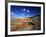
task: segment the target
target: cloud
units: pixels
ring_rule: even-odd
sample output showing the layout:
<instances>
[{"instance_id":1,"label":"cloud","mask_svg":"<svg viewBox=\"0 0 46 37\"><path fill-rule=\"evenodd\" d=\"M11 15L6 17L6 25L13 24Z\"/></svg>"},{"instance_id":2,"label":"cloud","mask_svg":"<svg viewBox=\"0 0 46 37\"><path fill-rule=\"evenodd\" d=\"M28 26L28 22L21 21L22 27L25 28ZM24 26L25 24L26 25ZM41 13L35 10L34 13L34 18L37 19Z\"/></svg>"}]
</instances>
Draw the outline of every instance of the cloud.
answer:
<instances>
[{"instance_id":1,"label":"cloud","mask_svg":"<svg viewBox=\"0 0 46 37\"><path fill-rule=\"evenodd\" d=\"M11 11L11 15L14 15L13 11L12 13Z\"/></svg>"},{"instance_id":2,"label":"cloud","mask_svg":"<svg viewBox=\"0 0 46 37\"><path fill-rule=\"evenodd\" d=\"M27 10L27 14L28 13L31 11Z\"/></svg>"}]
</instances>

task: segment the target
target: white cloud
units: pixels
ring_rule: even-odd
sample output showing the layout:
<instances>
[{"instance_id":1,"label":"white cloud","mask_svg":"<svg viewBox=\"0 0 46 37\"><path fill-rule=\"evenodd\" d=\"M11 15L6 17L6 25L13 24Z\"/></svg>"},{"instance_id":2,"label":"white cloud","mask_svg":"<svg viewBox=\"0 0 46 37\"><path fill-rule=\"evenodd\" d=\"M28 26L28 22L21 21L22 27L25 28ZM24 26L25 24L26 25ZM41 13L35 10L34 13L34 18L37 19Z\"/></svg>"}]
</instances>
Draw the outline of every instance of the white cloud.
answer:
<instances>
[{"instance_id":1,"label":"white cloud","mask_svg":"<svg viewBox=\"0 0 46 37\"><path fill-rule=\"evenodd\" d=\"M15 15L12 11L10 14Z\"/></svg>"},{"instance_id":2,"label":"white cloud","mask_svg":"<svg viewBox=\"0 0 46 37\"><path fill-rule=\"evenodd\" d=\"M31 11L27 10L27 14L28 13Z\"/></svg>"},{"instance_id":3,"label":"white cloud","mask_svg":"<svg viewBox=\"0 0 46 37\"><path fill-rule=\"evenodd\" d=\"M24 8L21 10L26 11L26 9Z\"/></svg>"}]
</instances>

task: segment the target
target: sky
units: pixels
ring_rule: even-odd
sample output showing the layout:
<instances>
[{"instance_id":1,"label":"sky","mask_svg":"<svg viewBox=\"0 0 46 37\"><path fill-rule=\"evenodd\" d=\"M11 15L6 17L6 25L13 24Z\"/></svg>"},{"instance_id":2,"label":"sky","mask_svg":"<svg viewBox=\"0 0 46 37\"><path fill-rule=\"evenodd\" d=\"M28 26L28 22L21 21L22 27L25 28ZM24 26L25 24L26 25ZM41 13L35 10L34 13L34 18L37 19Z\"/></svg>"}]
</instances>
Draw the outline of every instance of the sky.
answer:
<instances>
[{"instance_id":1,"label":"sky","mask_svg":"<svg viewBox=\"0 0 46 37\"><path fill-rule=\"evenodd\" d=\"M10 9L11 14L10 12L11 16L13 16L19 18L30 17L38 15L40 15L41 11L41 7L29 6L21 6L11 5L11 11Z\"/></svg>"}]
</instances>

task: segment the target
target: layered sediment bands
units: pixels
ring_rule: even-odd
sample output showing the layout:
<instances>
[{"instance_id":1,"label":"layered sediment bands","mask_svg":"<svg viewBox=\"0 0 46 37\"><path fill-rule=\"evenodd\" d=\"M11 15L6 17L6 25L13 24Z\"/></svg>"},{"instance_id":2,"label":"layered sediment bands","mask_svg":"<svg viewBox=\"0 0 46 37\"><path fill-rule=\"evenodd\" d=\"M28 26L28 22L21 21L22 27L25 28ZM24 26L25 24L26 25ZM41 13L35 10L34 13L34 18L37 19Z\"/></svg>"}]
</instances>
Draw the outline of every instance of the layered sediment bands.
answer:
<instances>
[{"instance_id":1,"label":"layered sediment bands","mask_svg":"<svg viewBox=\"0 0 46 37\"><path fill-rule=\"evenodd\" d=\"M41 29L41 25L40 21L41 23L40 18L39 16L34 16L36 17L32 17L24 18L13 18L12 16L11 23L11 31L24 31L35 30L40 30Z\"/></svg>"}]
</instances>

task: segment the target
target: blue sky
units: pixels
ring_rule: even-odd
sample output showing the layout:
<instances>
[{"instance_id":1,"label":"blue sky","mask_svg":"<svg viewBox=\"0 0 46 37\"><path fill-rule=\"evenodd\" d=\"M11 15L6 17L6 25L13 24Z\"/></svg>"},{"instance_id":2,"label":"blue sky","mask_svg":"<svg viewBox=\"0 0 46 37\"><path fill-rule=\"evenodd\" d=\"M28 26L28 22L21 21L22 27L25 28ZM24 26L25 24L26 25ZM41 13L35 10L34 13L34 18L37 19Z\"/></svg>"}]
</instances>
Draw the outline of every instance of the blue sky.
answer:
<instances>
[{"instance_id":1,"label":"blue sky","mask_svg":"<svg viewBox=\"0 0 46 37\"><path fill-rule=\"evenodd\" d=\"M19 6L11 5L11 16L14 16L18 18L29 17L35 16L36 15L40 15L41 11L41 7L37 7L31 6Z\"/></svg>"}]
</instances>

